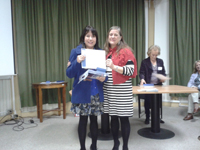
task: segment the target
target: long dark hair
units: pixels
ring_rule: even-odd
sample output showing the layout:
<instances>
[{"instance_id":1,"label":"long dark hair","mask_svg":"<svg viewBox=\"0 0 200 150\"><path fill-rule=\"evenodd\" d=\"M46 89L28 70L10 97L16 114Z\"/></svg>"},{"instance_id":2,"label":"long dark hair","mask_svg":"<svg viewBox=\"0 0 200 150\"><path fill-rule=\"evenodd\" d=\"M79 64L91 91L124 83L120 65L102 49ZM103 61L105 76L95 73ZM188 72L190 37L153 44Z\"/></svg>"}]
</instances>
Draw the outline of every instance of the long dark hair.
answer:
<instances>
[{"instance_id":1,"label":"long dark hair","mask_svg":"<svg viewBox=\"0 0 200 150\"><path fill-rule=\"evenodd\" d=\"M81 44L85 47L84 39L86 34L90 31L92 32L93 36L96 36L96 44L94 45L94 49L100 49L98 43L98 34L96 30L96 29L91 26L87 25L89 26L87 26L84 28L80 37L80 44Z\"/></svg>"}]
</instances>

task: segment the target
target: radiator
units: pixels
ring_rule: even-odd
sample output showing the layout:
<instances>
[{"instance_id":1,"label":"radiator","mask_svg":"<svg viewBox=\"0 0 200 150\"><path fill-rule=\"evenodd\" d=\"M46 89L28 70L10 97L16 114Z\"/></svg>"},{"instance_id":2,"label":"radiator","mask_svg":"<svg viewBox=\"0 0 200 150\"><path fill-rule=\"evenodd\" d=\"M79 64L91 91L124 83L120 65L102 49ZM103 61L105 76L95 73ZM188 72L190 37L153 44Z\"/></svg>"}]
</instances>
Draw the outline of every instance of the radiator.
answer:
<instances>
[{"instance_id":1,"label":"radiator","mask_svg":"<svg viewBox=\"0 0 200 150\"><path fill-rule=\"evenodd\" d=\"M11 79L9 78L4 78L0 77L0 116L3 116L7 114L8 110L13 110L12 105L12 86Z\"/></svg>"}]
</instances>

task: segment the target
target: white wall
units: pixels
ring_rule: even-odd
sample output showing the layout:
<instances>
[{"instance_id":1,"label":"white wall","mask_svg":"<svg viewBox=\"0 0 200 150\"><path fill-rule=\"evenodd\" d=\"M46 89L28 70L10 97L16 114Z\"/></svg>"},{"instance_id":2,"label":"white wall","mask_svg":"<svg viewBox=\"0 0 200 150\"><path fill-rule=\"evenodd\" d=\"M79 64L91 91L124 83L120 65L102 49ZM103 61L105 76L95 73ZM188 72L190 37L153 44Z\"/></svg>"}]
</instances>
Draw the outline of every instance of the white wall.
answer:
<instances>
[{"instance_id":1,"label":"white wall","mask_svg":"<svg viewBox=\"0 0 200 150\"><path fill-rule=\"evenodd\" d=\"M154 44L159 45L161 48L161 55L159 56L162 60L163 59L167 75L168 73L169 75L169 0L156 0L154 4L155 8L155 31L154 40Z\"/></svg>"},{"instance_id":2,"label":"white wall","mask_svg":"<svg viewBox=\"0 0 200 150\"><path fill-rule=\"evenodd\" d=\"M145 1L145 49L147 53L148 47L148 9L149 5L148 1ZM147 58L148 57L146 52L145 54L145 58Z\"/></svg>"},{"instance_id":3,"label":"white wall","mask_svg":"<svg viewBox=\"0 0 200 150\"><path fill-rule=\"evenodd\" d=\"M157 57L160 58L164 61L164 65L166 70L166 74L169 74L169 0L155 0L154 3L155 13L155 17L154 36L154 43L155 45L159 45L161 49L161 54ZM149 2L147 1L145 1L145 21L146 27L145 31L146 35L146 53L148 49L148 16ZM163 94L163 101L168 102L170 101L171 103L170 99L169 94ZM169 81L167 81L163 84L165 85L169 85ZM147 53L146 56L147 58Z\"/></svg>"},{"instance_id":4,"label":"white wall","mask_svg":"<svg viewBox=\"0 0 200 150\"><path fill-rule=\"evenodd\" d=\"M11 9L11 1L9 0L0 0L0 76L5 75L13 75L14 73L14 65L13 48L13 44L12 27Z\"/></svg>"},{"instance_id":5,"label":"white wall","mask_svg":"<svg viewBox=\"0 0 200 150\"><path fill-rule=\"evenodd\" d=\"M154 4L155 10L155 27L154 25L155 30L154 39L154 44L159 45L161 49L161 53L159 57L159 58L163 59L166 72L166 74L169 74L169 0L156 0ZM171 99L169 95L169 94L162 94L163 101L168 102L174 102L169 100ZM167 81L163 84L165 85L169 85L169 81Z\"/></svg>"}]
</instances>

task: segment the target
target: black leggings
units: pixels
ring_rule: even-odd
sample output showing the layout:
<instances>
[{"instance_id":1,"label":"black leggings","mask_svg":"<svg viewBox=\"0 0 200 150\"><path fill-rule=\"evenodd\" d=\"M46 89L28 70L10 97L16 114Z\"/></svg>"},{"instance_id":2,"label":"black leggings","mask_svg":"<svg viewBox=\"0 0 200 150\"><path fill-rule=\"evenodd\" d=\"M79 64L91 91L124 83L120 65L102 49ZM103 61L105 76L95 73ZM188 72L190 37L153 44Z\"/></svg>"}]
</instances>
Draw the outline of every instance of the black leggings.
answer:
<instances>
[{"instance_id":1,"label":"black leggings","mask_svg":"<svg viewBox=\"0 0 200 150\"><path fill-rule=\"evenodd\" d=\"M86 136L86 132L87 126L88 116L81 116L80 114L78 129L79 140L80 142L81 150L86 150L85 143ZM90 130L92 141L92 143L91 148L93 149L97 148L96 147L98 132L97 116L91 115L90 116Z\"/></svg>"},{"instance_id":2,"label":"black leggings","mask_svg":"<svg viewBox=\"0 0 200 150\"><path fill-rule=\"evenodd\" d=\"M128 149L128 143L130 132L130 127L129 118L127 117L121 117L115 116L111 116L111 129L114 141L114 148L116 145L116 148L118 144L119 145L118 135L119 131L119 118L121 123L121 128L123 143L123 149Z\"/></svg>"}]
</instances>

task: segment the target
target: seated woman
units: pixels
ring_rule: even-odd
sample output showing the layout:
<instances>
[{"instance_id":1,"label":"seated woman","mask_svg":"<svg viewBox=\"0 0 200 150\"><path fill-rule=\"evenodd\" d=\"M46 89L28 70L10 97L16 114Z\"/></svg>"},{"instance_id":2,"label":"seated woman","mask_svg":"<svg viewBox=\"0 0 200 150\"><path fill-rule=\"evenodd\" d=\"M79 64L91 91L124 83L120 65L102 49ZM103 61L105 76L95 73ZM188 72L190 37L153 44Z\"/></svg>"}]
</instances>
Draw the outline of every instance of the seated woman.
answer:
<instances>
[{"instance_id":1,"label":"seated woman","mask_svg":"<svg viewBox=\"0 0 200 150\"><path fill-rule=\"evenodd\" d=\"M148 58L147 58L142 61L139 73L140 81L140 85L147 84L162 85L162 83L166 80L162 79L158 79L156 75L160 74L161 75L166 76L166 74L163 60L159 58L156 57L159 55L160 55L160 47L157 45L153 45L148 48L148 53L147 51ZM151 106L150 102L151 98L151 94L145 94L145 100L144 104L146 117L144 124L149 124L150 110L150 106ZM160 106L162 103L161 99L160 98L158 102ZM160 120L160 123L164 123L164 121ZM160 96L162 96L161 94Z\"/></svg>"},{"instance_id":2,"label":"seated woman","mask_svg":"<svg viewBox=\"0 0 200 150\"><path fill-rule=\"evenodd\" d=\"M193 119L193 114L195 114L200 110L199 107L199 95L200 93L191 93L188 97L188 112L187 116L182 120L189 120ZM194 66L194 70L192 75L191 76L187 86L193 88L194 88L200 91L200 60L199 60L195 62Z\"/></svg>"}]
</instances>

